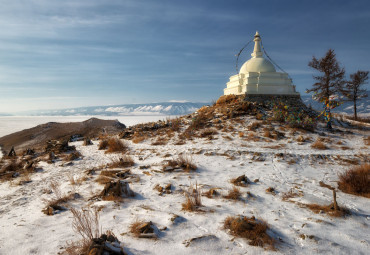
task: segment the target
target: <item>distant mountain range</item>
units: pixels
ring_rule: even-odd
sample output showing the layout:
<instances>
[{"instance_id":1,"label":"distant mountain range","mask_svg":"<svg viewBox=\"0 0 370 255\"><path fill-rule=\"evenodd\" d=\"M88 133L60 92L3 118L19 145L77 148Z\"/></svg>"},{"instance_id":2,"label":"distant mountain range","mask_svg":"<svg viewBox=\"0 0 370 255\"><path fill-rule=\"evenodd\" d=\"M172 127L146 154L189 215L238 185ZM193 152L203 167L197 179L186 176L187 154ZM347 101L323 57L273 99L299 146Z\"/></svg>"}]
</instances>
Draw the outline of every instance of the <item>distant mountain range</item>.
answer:
<instances>
[{"instance_id":1,"label":"distant mountain range","mask_svg":"<svg viewBox=\"0 0 370 255\"><path fill-rule=\"evenodd\" d=\"M102 106L84 107L64 109L54 110L43 110L24 112L20 115L43 116L70 116L91 115L104 116L145 115L184 115L195 111L208 103L179 102L164 102L160 103L138 104L126 104L120 105Z\"/></svg>"},{"instance_id":2,"label":"distant mountain range","mask_svg":"<svg viewBox=\"0 0 370 255\"><path fill-rule=\"evenodd\" d=\"M0 116L22 115L25 116L79 116L83 115L98 116L114 116L137 115L185 115L193 112L205 105L210 104L210 103L179 102L178 102L163 102L159 103L137 104L128 104L105 106L98 106L51 110L39 110L24 112L13 114L0 114ZM357 110L360 115L370 116L370 93L369 96L358 101L357 106ZM313 100L311 96L307 95L301 95L302 99L307 106L311 105L315 109L319 111L323 111L323 104ZM333 110L333 112L342 113L353 115L353 102L346 102Z\"/></svg>"}]
</instances>

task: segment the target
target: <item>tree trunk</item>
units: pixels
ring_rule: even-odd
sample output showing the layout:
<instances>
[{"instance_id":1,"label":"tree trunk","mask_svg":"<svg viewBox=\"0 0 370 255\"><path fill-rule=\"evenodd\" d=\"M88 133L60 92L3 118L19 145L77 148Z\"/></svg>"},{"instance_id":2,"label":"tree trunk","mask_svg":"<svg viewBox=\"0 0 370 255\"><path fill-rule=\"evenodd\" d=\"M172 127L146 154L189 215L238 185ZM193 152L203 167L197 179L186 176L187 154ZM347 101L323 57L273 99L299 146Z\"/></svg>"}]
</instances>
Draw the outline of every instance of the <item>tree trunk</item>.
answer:
<instances>
[{"instance_id":1,"label":"tree trunk","mask_svg":"<svg viewBox=\"0 0 370 255\"><path fill-rule=\"evenodd\" d=\"M357 120L357 111L356 100L354 100L354 119Z\"/></svg>"}]
</instances>

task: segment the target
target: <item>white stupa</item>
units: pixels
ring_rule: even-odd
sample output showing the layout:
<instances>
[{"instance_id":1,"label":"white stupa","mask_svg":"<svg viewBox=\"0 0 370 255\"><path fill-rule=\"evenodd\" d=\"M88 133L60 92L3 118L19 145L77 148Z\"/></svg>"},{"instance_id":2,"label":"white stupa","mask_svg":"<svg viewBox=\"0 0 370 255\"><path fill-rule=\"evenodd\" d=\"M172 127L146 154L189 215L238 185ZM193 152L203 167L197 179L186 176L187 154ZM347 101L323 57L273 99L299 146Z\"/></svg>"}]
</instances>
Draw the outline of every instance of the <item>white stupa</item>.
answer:
<instances>
[{"instance_id":1,"label":"white stupa","mask_svg":"<svg viewBox=\"0 0 370 255\"><path fill-rule=\"evenodd\" d=\"M253 57L244 63L241 68L239 74L231 76L226 88L224 90L224 95L228 95L232 94L239 95L243 94L252 95L280 95L299 96L299 93L295 91L295 87L292 83L292 81L287 73L277 72L273 64L268 60L263 57L260 43L261 39L259 34L257 31L254 37L255 44L253 53L250 55Z\"/></svg>"}]
</instances>

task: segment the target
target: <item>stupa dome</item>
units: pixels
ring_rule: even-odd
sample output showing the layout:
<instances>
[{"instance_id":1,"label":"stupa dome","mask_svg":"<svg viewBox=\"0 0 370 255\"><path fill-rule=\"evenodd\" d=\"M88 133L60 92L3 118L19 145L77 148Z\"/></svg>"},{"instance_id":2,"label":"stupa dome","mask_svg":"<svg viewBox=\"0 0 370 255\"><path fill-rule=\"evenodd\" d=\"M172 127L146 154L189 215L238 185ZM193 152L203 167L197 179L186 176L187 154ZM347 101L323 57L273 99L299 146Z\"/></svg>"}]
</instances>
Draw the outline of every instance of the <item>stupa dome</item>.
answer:
<instances>
[{"instance_id":1,"label":"stupa dome","mask_svg":"<svg viewBox=\"0 0 370 255\"><path fill-rule=\"evenodd\" d=\"M240 73L244 73L245 74L249 72L276 72L276 70L274 66L271 62L266 59L262 57L254 57L256 58L252 58L244 63L242 66L240 70Z\"/></svg>"},{"instance_id":2,"label":"stupa dome","mask_svg":"<svg viewBox=\"0 0 370 255\"><path fill-rule=\"evenodd\" d=\"M224 95L228 95L232 94L236 95L240 95L244 94L250 97L255 96L263 96L267 95L272 96L282 95L287 96L299 97L299 93L295 91L295 87L292 83L292 80L286 72L277 72L272 60L267 55L268 59L263 57L261 37L257 31L254 38L254 49L251 55L252 57L242 65L239 73L231 76L226 88L224 90ZM242 51L237 55L239 56Z\"/></svg>"}]
</instances>

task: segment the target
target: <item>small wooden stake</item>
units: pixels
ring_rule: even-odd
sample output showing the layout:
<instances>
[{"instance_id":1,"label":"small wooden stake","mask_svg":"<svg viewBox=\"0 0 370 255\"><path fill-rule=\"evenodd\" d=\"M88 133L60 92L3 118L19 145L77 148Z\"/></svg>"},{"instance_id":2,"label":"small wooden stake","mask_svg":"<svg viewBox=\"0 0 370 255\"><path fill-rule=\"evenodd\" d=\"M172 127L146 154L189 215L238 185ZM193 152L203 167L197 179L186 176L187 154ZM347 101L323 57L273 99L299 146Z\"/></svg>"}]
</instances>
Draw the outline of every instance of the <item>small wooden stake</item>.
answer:
<instances>
[{"instance_id":1,"label":"small wooden stake","mask_svg":"<svg viewBox=\"0 0 370 255\"><path fill-rule=\"evenodd\" d=\"M336 192L334 188L333 190L333 194L334 206L334 210L336 211L340 210L339 209L336 199Z\"/></svg>"}]
</instances>

